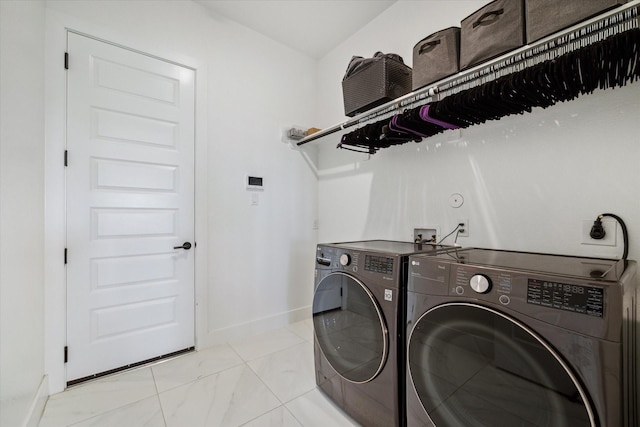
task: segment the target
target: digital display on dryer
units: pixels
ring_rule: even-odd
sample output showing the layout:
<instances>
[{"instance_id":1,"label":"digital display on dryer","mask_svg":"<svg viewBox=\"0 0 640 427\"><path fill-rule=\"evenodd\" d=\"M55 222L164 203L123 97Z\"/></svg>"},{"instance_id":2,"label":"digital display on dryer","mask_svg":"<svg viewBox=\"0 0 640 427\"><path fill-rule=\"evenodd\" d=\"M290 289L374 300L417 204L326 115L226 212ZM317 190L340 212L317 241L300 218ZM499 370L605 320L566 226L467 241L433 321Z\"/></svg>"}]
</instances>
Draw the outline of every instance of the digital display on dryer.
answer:
<instances>
[{"instance_id":1,"label":"digital display on dryer","mask_svg":"<svg viewBox=\"0 0 640 427\"><path fill-rule=\"evenodd\" d=\"M527 291L527 303L584 314L596 317L604 317L604 290L601 288L571 284L565 284L557 282L534 279L529 279Z\"/></svg>"},{"instance_id":2,"label":"digital display on dryer","mask_svg":"<svg viewBox=\"0 0 640 427\"><path fill-rule=\"evenodd\" d=\"M385 274L393 274L393 258L387 257L366 255L365 260L365 270Z\"/></svg>"}]
</instances>

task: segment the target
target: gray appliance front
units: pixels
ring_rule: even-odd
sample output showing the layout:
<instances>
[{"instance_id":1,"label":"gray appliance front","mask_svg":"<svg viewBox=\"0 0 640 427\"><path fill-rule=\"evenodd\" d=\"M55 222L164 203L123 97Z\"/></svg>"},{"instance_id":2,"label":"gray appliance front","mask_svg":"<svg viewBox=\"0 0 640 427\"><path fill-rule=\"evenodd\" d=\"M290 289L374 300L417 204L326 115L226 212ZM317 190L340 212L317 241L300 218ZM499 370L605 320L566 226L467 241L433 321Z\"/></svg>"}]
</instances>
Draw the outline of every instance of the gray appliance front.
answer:
<instances>
[{"instance_id":1,"label":"gray appliance front","mask_svg":"<svg viewBox=\"0 0 640 427\"><path fill-rule=\"evenodd\" d=\"M361 424L373 427L397 427L403 425L404 405L401 405L398 369L399 322L402 297L398 287L400 256L357 251L327 246L319 246L316 262L316 275L313 305L315 373L317 386L349 415Z\"/></svg>"},{"instance_id":2,"label":"gray appliance front","mask_svg":"<svg viewBox=\"0 0 640 427\"><path fill-rule=\"evenodd\" d=\"M636 370L622 354L637 352L637 347L622 339L623 332L637 337L636 322L623 315L638 302L622 295L624 289L637 296L637 280L635 276L635 263L629 262L620 282L590 278L594 271L610 271L608 266L618 267L617 263L604 263L601 268L592 268L597 259L574 264L587 267L586 277L565 277L526 270L512 270L484 265L468 265L468 259L437 257L431 259L415 256L410 258L407 304L407 426L461 426L563 426L572 427L637 426L637 408L623 408L622 402L637 399L637 382L627 376Z\"/></svg>"}]
</instances>

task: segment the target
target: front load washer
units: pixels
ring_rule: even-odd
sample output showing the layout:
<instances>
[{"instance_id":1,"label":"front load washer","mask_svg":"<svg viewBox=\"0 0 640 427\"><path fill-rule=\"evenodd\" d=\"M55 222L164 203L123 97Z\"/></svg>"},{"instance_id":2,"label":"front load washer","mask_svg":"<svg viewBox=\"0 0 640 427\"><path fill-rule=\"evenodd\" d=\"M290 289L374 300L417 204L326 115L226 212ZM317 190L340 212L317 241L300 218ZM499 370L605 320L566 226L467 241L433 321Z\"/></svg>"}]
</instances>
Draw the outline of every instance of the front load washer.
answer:
<instances>
[{"instance_id":1,"label":"front load washer","mask_svg":"<svg viewBox=\"0 0 640 427\"><path fill-rule=\"evenodd\" d=\"M466 249L432 257L410 256L407 301L407 426L466 426L633 427L638 427L638 363L640 340L638 309L638 279L636 262L478 249Z\"/></svg>"},{"instance_id":2,"label":"front load washer","mask_svg":"<svg viewBox=\"0 0 640 427\"><path fill-rule=\"evenodd\" d=\"M408 255L415 253L437 253L451 248L444 246L380 240L346 243L322 244L317 246L315 288L313 301L314 347L316 383L323 392L356 421L367 427L388 427L404 425L404 333L405 301Z\"/></svg>"}]
</instances>

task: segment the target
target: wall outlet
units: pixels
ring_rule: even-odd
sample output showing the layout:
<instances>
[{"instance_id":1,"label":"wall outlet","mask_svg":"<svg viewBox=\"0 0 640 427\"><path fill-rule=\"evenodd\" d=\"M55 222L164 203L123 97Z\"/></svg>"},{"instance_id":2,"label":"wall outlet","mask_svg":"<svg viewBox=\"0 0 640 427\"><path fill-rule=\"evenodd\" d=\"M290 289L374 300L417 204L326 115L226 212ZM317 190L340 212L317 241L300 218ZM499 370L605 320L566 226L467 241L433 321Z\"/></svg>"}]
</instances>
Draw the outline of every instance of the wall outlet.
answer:
<instances>
[{"instance_id":1,"label":"wall outlet","mask_svg":"<svg viewBox=\"0 0 640 427\"><path fill-rule=\"evenodd\" d=\"M418 243L436 243L438 234L438 227L433 227L429 228L425 227L426 228L414 228L414 242L418 242L418 238L422 240Z\"/></svg>"},{"instance_id":2,"label":"wall outlet","mask_svg":"<svg viewBox=\"0 0 640 427\"><path fill-rule=\"evenodd\" d=\"M457 224L464 224L460 226L459 226L457 235L460 237L468 237L469 235L469 220L467 219L459 219Z\"/></svg>"},{"instance_id":3,"label":"wall outlet","mask_svg":"<svg viewBox=\"0 0 640 427\"><path fill-rule=\"evenodd\" d=\"M602 239L594 239L590 237L590 232L594 222L592 218L591 220L583 220L581 226L581 244L586 245L617 246L617 222L612 219L602 219L602 224L605 231L605 237Z\"/></svg>"}]
</instances>

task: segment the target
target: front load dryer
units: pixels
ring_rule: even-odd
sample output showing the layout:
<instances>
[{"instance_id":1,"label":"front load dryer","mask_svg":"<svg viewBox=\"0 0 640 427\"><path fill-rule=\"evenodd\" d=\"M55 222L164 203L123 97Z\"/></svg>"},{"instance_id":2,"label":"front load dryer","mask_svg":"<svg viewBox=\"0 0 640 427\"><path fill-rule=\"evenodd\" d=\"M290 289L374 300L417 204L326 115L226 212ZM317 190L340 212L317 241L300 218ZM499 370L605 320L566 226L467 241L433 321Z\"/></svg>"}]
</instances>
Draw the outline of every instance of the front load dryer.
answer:
<instances>
[{"instance_id":1,"label":"front load dryer","mask_svg":"<svg viewBox=\"0 0 640 427\"><path fill-rule=\"evenodd\" d=\"M467 249L430 257L410 256L407 301L407 426L467 427L536 426L561 427L638 427L638 363L640 339L638 324L638 278L635 261L597 259L479 249Z\"/></svg>"},{"instance_id":2,"label":"front load dryer","mask_svg":"<svg viewBox=\"0 0 640 427\"><path fill-rule=\"evenodd\" d=\"M444 246L380 240L343 243L317 245L315 288L313 302L314 344L314 358L317 385L324 393L357 422L367 427L391 427L404 425L404 339L405 300L408 256L414 253L435 253L451 248Z\"/></svg>"}]
</instances>

